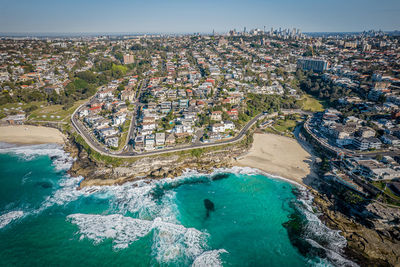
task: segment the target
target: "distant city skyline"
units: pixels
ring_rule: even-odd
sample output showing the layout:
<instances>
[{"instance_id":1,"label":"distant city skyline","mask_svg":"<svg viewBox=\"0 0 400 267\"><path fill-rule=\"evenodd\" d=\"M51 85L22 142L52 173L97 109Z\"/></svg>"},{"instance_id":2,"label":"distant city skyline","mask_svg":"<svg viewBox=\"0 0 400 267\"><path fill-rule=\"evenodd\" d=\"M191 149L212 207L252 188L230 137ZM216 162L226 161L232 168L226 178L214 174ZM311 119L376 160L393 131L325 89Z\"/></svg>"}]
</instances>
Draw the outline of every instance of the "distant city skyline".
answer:
<instances>
[{"instance_id":1,"label":"distant city skyline","mask_svg":"<svg viewBox=\"0 0 400 267\"><path fill-rule=\"evenodd\" d=\"M300 1L294 0L272 1L250 0L246 1L228 0L205 0L201 1L183 0L151 0L147 1L127 0L117 0L113 1L97 0L78 1L44 0L37 1L21 0L0 0L0 33L106 33L174 33L213 32L226 32L232 29L242 31L244 26L249 30L253 28L267 29L274 28L297 28L305 32L355 32L373 29L387 31L400 30L400 21L397 17L400 13L400 0L367 0L363 1L349 0L324 1L306 0Z\"/></svg>"}]
</instances>

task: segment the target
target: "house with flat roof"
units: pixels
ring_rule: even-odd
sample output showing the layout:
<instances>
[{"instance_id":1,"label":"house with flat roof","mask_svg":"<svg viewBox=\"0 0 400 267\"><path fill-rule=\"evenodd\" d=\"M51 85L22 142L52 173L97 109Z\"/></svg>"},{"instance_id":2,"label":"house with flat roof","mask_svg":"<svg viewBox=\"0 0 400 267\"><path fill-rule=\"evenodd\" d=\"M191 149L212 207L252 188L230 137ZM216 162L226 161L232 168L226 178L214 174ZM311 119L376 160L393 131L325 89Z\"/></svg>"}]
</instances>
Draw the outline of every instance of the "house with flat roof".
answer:
<instances>
[{"instance_id":1,"label":"house with flat roof","mask_svg":"<svg viewBox=\"0 0 400 267\"><path fill-rule=\"evenodd\" d=\"M161 146L165 145L165 133L161 132L163 133L156 133L155 138L156 147L157 146Z\"/></svg>"}]
</instances>

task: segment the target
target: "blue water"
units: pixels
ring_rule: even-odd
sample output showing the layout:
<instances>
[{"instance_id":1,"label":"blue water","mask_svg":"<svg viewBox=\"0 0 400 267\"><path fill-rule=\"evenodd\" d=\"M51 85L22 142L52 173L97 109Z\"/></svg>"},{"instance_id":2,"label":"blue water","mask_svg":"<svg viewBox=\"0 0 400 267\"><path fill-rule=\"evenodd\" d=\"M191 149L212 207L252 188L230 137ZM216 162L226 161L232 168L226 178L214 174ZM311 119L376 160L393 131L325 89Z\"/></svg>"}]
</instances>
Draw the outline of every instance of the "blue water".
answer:
<instances>
[{"instance_id":1,"label":"blue water","mask_svg":"<svg viewBox=\"0 0 400 267\"><path fill-rule=\"evenodd\" d=\"M73 178L65 174L72 161L58 146L44 145L25 147L0 147L0 262L2 266L199 266L294 266L329 265L336 262L327 256L321 257L300 254L298 249L291 244L287 229L283 225L296 210L294 203L299 203L294 192L296 187L286 182L266 177L248 169L219 170L219 174L204 176L191 172L180 178L149 182L143 181L128 183L120 186L94 187L77 190L81 177ZM313 214L305 209L304 217L315 222L309 224L310 233L314 227L321 228L320 223ZM344 243L340 236L326 228L326 236L339 244ZM207 215L203 199L210 199L214 204L214 210ZM316 234L311 234L303 238L324 239Z\"/></svg>"}]
</instances>

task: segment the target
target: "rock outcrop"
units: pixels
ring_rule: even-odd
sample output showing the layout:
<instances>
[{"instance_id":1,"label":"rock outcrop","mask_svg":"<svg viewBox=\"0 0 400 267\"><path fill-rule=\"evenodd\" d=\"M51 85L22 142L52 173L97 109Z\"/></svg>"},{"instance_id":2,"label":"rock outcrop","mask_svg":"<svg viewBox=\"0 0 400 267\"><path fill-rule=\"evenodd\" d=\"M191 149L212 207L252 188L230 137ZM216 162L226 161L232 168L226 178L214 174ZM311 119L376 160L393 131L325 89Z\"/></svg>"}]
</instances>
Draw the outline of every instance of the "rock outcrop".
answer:
<instances>
[{"instance_id":1,"label":"rock outcrop","mask_svg":"<svg viewBox=\"0 0 400 267\"><path fill-rule=\"evenodd\" d=\"M395 219L400 217L400 210L396 208L392 208L373 202L367 205L364 210L365 218L361 223L359 218L350 216L341 212L334 203L336 200L329 199L314 190L314 203L323 214L322 220L329 228L340 230L342 235L346 238L347 242L346 254L357 262L362 266L400 266L400 225Z\"/></svg>"},{"instance_id":2,"label":"rock outcrop","mask_svg":"<svg viewBox=\"0 0 400 267\"><path fill-rule=\"evenodd\" d=\"M116 166L96 161L91 159L88 154L83 148L76 144L76 148L69 152L76 155L77 158L69 172L73 176L83 176L84 180L81 183L81 187L95 185L102 185L121 184L128 181L136 180L146 178L156 179L169 177L171 178L179 176L187 169L196 170L203 173L210 173L214 168L228 167L232 167L232 159L246 152L245 146L241 145L231 146L222 150L206 151L197 156L193 155L189 152L182 155L178 153L168 156L162 155L139 158L135 161L127 160Z\"/></svg>"},{"instance_id":3,"label":"rock outcrop","mask_svg":"<svg viewBox=\"0 0 400 267\"><path fill-rule=\"evenodd\" d=\"M341 209L345 203L331 194L323 194L310 188L314 196L314 204L322 213L321 219L329 228L340 230L342 234L347 240L346 254L362 266L400 266L400 209L392 208L373 202L358 210L351 206ZM153 179L179 176L187 169L197 170L203 173L210 173L216 168L231 167L234 158L246 153L248 147L239 144L222 150L208 151L196 156L189 153L182 155L178 153L167 156L163 155L139 158L133 162L129 160L115 166L91 159L87 152L79 144L72 142L65 147L72 156L77 158L69 172L74 176L83 175L84 179L79 186L106 185L120 184L130 181L146 178Z\"/></svg>"}]
</instances>

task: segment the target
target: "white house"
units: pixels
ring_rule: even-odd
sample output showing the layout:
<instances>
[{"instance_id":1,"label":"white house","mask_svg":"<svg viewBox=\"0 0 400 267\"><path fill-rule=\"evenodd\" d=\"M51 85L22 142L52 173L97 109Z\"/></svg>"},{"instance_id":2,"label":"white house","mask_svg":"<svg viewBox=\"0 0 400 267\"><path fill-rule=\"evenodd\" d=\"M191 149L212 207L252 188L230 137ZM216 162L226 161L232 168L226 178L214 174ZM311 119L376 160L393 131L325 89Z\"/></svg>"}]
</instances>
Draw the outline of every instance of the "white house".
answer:
<instances>
[{"instance_id":1,"label":"white house","mask_svg":"<svg viewBox=\"0 0 400 267\"><path fill-rule=\"evenodd\" d=\"M119 138L117 137L108 137L106 138L105 139L105 144L110 147L114 147L114 148L118 147Z\"/></svg>"},{"instance_id":2,"label":"white house","mask_svg":"<svg viewBox=\"0 0 400 267\"><path fill-rule=\"evenodd\" d=\"M225 132L227 130L234 130L235 128L235 126L233 122L229 121L226 121L222 123L217 123L212 125L212 132L218 133Z\"/></svg>"},{"instance_id":3,"label":"white house","mask_svg":"<svg viewBox=\"0 0 400 267\"><path fill-rule=\"evenodd\" d=\"M235 126L233 122L229 121L224 121L224 124L225 130L234 130L235 128Z\"/></svg>"},{"instance_id":4,"label":"white house","mask_svg":"<svg viewBox=\"0 0 400 267\"><path fill-rule=\"evenodd\" d=\"M88 109L84 109L80 111L79 112L79 117L84 117L89 115L89 110Z\"/></svg>"},{"instance_id":5,"label":"white house","mask_svg":"<svg viewBox=\"0 0 400 267\"><path fill-rule=\"evenodd\" d=\"M123 113L119 115L113 117L113 125L116 126L122 125L126 120L126 113Z\"/></svg>"},{"instance_id":6,"label":"white house","mask_svg":"<svg viewBox=\"0 0 400 267\"><path fill-rule=\"evenodd\" d=\"M155 140L157 146L161 146L165 145L165 133L156 133Z\"/></svg>"},{"instance_id":7,"label":"white house","mask_svg":"<svg viewBox=\"0 0 400 267\"><path fill-rule=\"evenodd\" d=\"M144 122L146 123L142 123L142 128L144 131L149 130L154 130L156 128L156 124L151 122Z\"/></svg>"},{"instance_id":8,"label":"white house","mask_svg":"<svg viewBox=\"0 0 400 267\"><path fill-rule=\"evenodd\" d=\"M212 132L217 133L224 132L225 130L224 124L220 123L216 123L212 125Z\"/></svg>"},{"instance_id":9,"label":"white house","mask_svg":"<svg viewBox=\"0 0 400 267\"><path fill-rule=\"evenodd\" d=\"M154 148L155 141L155 137L154 134L150 134L145 137L145 150L153 150Z\"/></svg>"},{"instance_id":10,"label":"white house","mask_svg":"<svg viewBox=\"0 0 400 267\"><path fill-rule=\"evenodd\" d=\"M100 138L104 140L108 137L110 137L118 134L118 131L111 127L107 128L106 128L99 130L99 134Z\"/></svg>"},{"instance_id":11,"label":"white house","mask_svg":"<svg viewBox=\"0 0 400 267\"><path fill-rule=\"evenodd\" d=\"M103 99L107 97L113 97L113 90L111 89L108 89L101 91L97 93L97 97L101 99Z\"/></svg>"}]
</instances>

